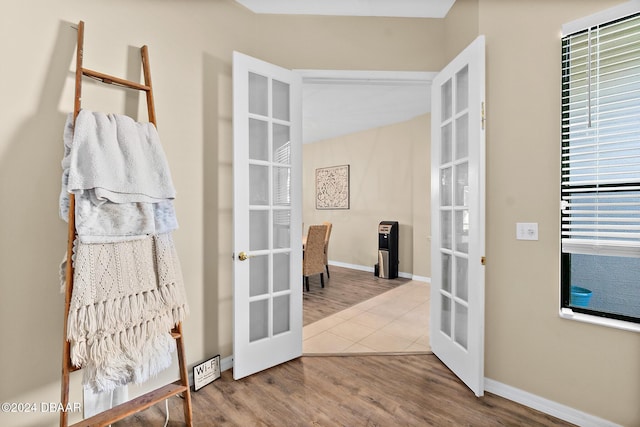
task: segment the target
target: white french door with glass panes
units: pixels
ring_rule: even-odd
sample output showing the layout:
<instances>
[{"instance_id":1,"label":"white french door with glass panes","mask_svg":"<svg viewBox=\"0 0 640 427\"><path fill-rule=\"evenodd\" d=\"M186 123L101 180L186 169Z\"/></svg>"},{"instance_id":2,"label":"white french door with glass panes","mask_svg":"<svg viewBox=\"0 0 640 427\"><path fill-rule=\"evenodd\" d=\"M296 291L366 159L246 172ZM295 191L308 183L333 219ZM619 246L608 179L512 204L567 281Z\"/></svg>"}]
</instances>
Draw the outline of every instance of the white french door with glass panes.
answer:
<instances>
[{"instance_id":1,"label":"white french door with glass panes","mask_svg":"<svg viewBox=\"0 0 640 427\"><path fill-rule=\"evenodd\" d=\"M234 51L233 59L234 145L234 356L233 376L238 379L298 357L302 355L302 232L301 203L302 191L301 168L301 78L293 72Z\"/></svg>"},{"instance_id":2,"label":"white french door with glass panes","mask_svg":"<svg viewBox=\"0 0 640 427\"><path fill-rule=\"evenodd\" d=\"M484 394L484 321L485 159L484 114L485 62L484 37L480 36L462 52L435 77L432 87L432 143L431 160L432 270L430 317L430 342L433 353L445 364L479 397Z\"/></svg>"}]
</instances>

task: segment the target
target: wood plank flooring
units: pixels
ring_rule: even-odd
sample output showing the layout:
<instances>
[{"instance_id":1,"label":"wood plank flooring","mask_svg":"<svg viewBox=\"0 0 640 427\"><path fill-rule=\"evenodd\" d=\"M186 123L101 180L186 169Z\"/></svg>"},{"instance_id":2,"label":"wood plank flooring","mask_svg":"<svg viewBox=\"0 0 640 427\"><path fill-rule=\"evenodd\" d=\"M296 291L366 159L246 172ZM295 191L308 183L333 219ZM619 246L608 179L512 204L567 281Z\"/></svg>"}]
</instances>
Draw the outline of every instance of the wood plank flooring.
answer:
<instances>
[{"instance_id":1,"label":"wood plank flooring","mask_svg":"<svg viewBox=\"0 0 640 427\"><path fill-rule=\"evenodd\" d=\"M202 427L215 426L263 426L267 427L296 426L346 426L350 427L425 426L532 426L547 427L572 425L490 393L479 399L432 354L386 355L302 357L237 381L233 380L231 370L223 372L221 378L197 392L192 392L194 426ZM381 280L371 273L330 266L332 276L321 289L319 277L312 278L309 292L304 292L304 325L309 324L405 283L408 279ZM117 423L113 427L148 427L165 425L165 404L159 404ZM173 397L169 399L170 417L168 427L184 427L181 398Z\"/></svg>"},{"instance_id":2,"label":"wood plank flooring","mask_svg":"<svg viewBox=\"0 0 640 427\"><path fill-rule=\"evenodd\" d=\"M192 394L194 426L381 426L487 426L572 426L570 424L489 393L478 399L433 355L404 355L393 356L303 357L234 382L230 371L223 372L222 378ZM118 427L139 427L162 426L164 422L164 405L157 405L144 412L117 423ZM171 427L184 426L181 401L177 396L170 399Z\"/></svg>"},{"instance_id":3,"label":"wood plank flooring","mask_svg":"<svg viewBox=\"0 0 640 427\"><path fill-rule=\"evenodd\" d=\"M331 278L327 280L325 273L325 288L321 287L319 275L310 277L310 292L303 292L303 325L307 325L392 289L408 282L410 279L401 278L391 279L381 279L368 272L340 267L330 266Z\"/></svg>"}]
</instances>

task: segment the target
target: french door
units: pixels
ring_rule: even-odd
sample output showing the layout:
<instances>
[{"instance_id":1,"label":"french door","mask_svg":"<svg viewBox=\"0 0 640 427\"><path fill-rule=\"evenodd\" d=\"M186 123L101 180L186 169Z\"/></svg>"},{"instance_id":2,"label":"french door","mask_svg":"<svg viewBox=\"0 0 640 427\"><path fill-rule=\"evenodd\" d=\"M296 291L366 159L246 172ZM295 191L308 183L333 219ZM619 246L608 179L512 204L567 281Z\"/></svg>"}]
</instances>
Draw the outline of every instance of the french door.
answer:
<instances>
[{"instance_id":1,"label":"french door","mask_svg":"<svg viewBox=\"0 0 640 427\"><path fill-rule=\"evenodd\" d=\"M484 394L484 291L485 209L485 147L484 128L485 52L484 37L480 36L440 72L434 79L432 89L431 210L432 224L432 271L430 321L430 338L432 351L442 361L479 397Z\"/></svg>"},{"instance_id":2,"label":"french door","mask_svg":"<svg viewBox=\"0 0 640 427\"><path fill-rule=\"evenodd\" d=\"M293 72L234 51L233 59L234 145L234 341L233 378L238 379L298 357L302 355L302 232L301 203L302 191L301 166L301 78Z\"/></svg>"}]
</instances>

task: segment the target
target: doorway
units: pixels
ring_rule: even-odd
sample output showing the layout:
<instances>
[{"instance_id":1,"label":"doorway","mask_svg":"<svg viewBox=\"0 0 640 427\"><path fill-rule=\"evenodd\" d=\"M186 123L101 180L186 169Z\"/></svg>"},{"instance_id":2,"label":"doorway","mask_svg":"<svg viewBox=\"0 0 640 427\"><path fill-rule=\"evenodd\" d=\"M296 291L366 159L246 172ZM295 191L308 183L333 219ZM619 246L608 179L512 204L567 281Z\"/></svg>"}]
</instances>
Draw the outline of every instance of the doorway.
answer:
<instances>
[{"instance_id":1,"label":"doorway","mask_svg":"<svg viewBox=\"0 0 640 427\"><path fill-rule=\"evenodd\" d=\"M409 271L413 271L413 261L433 263L434 285L430 286L429 327L432 337L429 341L434 353L480 397L484 391L483 361L484 355L484 156L484 92L485 88L484 37L479 36L437 75L433 82L434 91L429 144L424 142L424 128L419 133L421 143L406 149L398 149L398 141L405 141L394 133L391 145L362 147L353 159L358 162L368 155L362 169L374 169L377 184L392 182L387 177L377 177L380 172L391 171L400 175L412 185L375 186L370 192L359 188L359 195L384 194L384 204L374 203L373 207L390 206L393 219L405 212L404 205L393 198L409 189L412 197L429 195L431 215L416 221L415 206L411 197L410 221L397 222L413 225L407 235L412 246ZM297 131L301 125L301 97L298 90L302 83L291 71L234 52L234 199L243 203L234 203L234 235L245 236L243 216L247 209L259 212L255 217L281 218L270 210L289 210L288 237L278 241L286 247L276 245L268 222L254 228L269 237L260 241L269 257L283 251L289 262L273 264L274 269L256 271L256 283L264 282L264 271L269 271L267 287L261 286L261 293L253 296L241 289L246 283L239 274L234 274L234 378L240 354L260 370L302 355L302 304L299 267L302 243L302 157L292 153L302 151L301 137ZM434 224L433 240L428 227L427 240L431 240L429 257L416 256L413 239L415 226ZM258 120L273 120L266 127L269 133L256 132L254 136L260 136L257 150L248 150L252 139L247 127L251 113ZM252 250L244 252L247 242L236 238L234 242L235 273L248 270L237 265L262 253ZM280 195L280 184L287 189L284 207L277 201L262 203L263 197L247 204L244 195L261 188L260 195ZM235 173L248 164L271 170L251 185L251 174ZM283 141L292 148L284 163L270 154L276 141ZM266 343L276 350L286 349L267 362L256 357L264 352L250 350ZM345 255L357 261L362 241L353 238ZM414 188L413 183L427 183L427 179L416 179L415 171L428 172L430 191ZM393 156L399 153L410 154L407 164L397 165ZM271 177L282 168L288 169L287 179L272 181ZM266 75L248 71L251 62ZM276 343L282 336L289 339L287 347ZM291 132L273 132L277 126L286 126ZM372 159L382 159L381 167L371 167ZM277 303L263 302L266 296L279 298ZM428 145L430 156L416 154ZM359 214L370 215L373 209L358 209ZM281 108L277 98L290 103L287 108ZM421 161L429 157L431 167L425 167ZM267 159L255 155L263 152L266 144ZM358 182L363 185L370 181L359 177ZM352 223L368 226L365 220ZM378 221L382 215L377 211L374 221ZM336 152L347 151L343 145ZM251 335L255 328L260 334ZM273 181L279 184L271 189ZM457 261L451 264L452 255Z\"/></svg>"},{"instance_id":2,"label":"doorway","mask_svg":"<svg viewBox=\"0 0 640 427\"><path fill-rule=\"evenodd\" d=\"M303 82L303 214L304 226L325 221L334 223L330 245L329 258L337 261L326 289L332 286L340 287L342 279L351 280L365 287L376 287L375 281L386 284L389 298L396 294L391 303L383 301L384 296L370 295L368 303L357 302L340 314L328 313L325 319L310 327L306 307L303 337L307 343L304 354L336 354L350 348L350 352L375 352L428 351L428 265L419 265L428 259L429 211L429 136L430 84L436 73L394 72L324 71L302 70ZM321 210L315 206L315 168L350 164L350 210ZM412 272L394 280L379 279L372 274L377 252L377 225L382 220L398 220L401 224L401 271ZM408 316L413 309L414 327L399 326L401 318ZM417 306L403 307L401 302L406 299L411 304L419 301L426 306L419 317ZM311 290L302 303L315 304L313 281ZM359 242L345 254L344 247L352 242ZM381 201L386 191L388 203ZM399 293L406 290L409 296L403 297ZM383 170L385 160L392 163ZM420 171L417 176L411 173L415 170ZM409 280L417 273L416 281ZM397 331L402 336L391 336Z\"/></svg>"}]
</instances>

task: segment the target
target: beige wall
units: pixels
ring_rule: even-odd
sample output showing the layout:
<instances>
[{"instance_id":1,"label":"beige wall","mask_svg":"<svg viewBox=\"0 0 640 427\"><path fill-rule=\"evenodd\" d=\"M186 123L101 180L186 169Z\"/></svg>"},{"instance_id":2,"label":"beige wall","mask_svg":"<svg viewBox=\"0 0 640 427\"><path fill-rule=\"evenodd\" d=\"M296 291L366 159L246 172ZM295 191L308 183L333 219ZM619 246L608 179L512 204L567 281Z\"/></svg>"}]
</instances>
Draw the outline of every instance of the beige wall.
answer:
<instances>
[{"instance_id":1,"label":"beige wall","mask_svg":"<svg viewBox=\"0 0 640 427\"><path fill-rule=\"evenodd\" d=\"M129 46L149 45L160 132L178 192L176 207L182 228L175 234L193 314L184 325L190 365L212 354L231 355L231 119L231 53L234 49L291 68L312 68L433 71L440 69L456 50L476 33L463 22L475 23L471 11L448 21L399 19L255 16L229 0L205 2L196 0L134 1L31 0L4 4L0 19L0 172L1 224L0 255L0 338L0 401L29 402L56 402L59 398L62 298L58 293L57 269L66 243L65 224L57 218L62 130L65 115L72 107L72 80L68 73L75 50L75 33L66 23L86 22L85 64L89 67L119 75L128 75ZM640 338L635 334L558 319L558 165L560 24L614 4L611 0L514 1L478 0L467 6L477 12L477 31L487 36L487 258L486 375L492 379L627 426L640 425ZM85 107L110 112L134 112L131 100L109 89L97 89L88 83L84 96ZM57 414L0 414L0 425L39 427L57 425ZM516 242L514 235L515 221L540 222L539 242ZM76 391L71 401L80 401Z\"/></svg>"},{"instance_id":2,"label":"beige wall","mask_svg":"<svg viewBox=\"0 0 640 427\"><path fill-rule=\"evenodd\" d=\"M63 300L58 291L58 266L66 246L66 225L58 218L57 207L61 173L62 133L65 116L73 107L73 79L70 73L75 52L76 32L69 26L82 19L86 22L85 67L134 79L138 78L134 47L149 44L159 129L178 193L176 207L181 227L175 234L192 313L184 325L189 365L220 352L223 358L232 355L231 216L232 205L231 54L234 49L291 68L365 69L418 71L440 69L444 58L441 50L443 26L441 20L256 16L230 0L204 2L195 0L139 1L32 0L5 4L0 15L0 183L2 237L0 243L0 324L5 325L0 333L0 401L29 402L54 402L59 400ZM84 108L136 115L137 100L114 90L87 83L83 95ZM57 425L58 414L0 414L0 425L39 427ZM73 375L71 401L80 402L79 375ZM175 370L159 377L158 383L176 377Z\"/></svg>"},{"instance_id":3,"label":"beige wall","mask_svg":"<svg viewBox=\"0 0 640 427\"><path fill-rule=\"evenodd\" d=\"M445 49L445 62L449 62L453 58L467 46L480 34L479 29L479 21L478 16L479 0L457 0L452 7L444 20L445 24L444 32L445 36L444 51Z\"/></svg>"},{"instance_id":4,"label":"beige wall","mask_svg":"<svg viewBox=\"0 0 640 427\"><path fill-rule=\"evenodd\" d=\"M640 338L638 334L560 319L558 315L559 284L560 84L561 25L612 6L621 1L581 0L547 1L531 0L512 2L497 0L479 0L479 32L486 35L487 83L487 167L486 370L487 377L625 426L640 426ZM539 241L515 241L515 222L539 222Z\"/></svg>"},{"instance_id":5,"label":"beige wall","mask_svg":"<svg viewBox=\"0 0 640 427\"><path fill-rule=\"evenodd\" d=\"M424 115L405 122L303 145L303 218L306 229L309 225L329 221L333 224L330 248L330 260L370 268L377 262L377 227L381 220L399 221L399 271L411 275L430 276L429 227L429 161L430 115ZM350 208L346 210L318 210L315 206L315 169L339 165L350 165Z\"/></svg>"}]
</instances>

